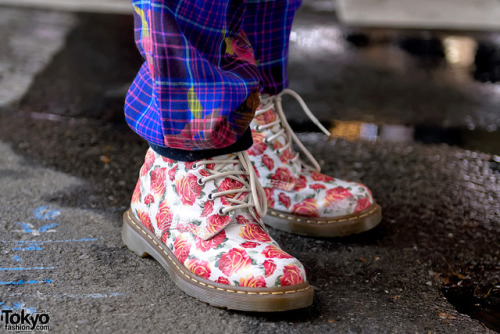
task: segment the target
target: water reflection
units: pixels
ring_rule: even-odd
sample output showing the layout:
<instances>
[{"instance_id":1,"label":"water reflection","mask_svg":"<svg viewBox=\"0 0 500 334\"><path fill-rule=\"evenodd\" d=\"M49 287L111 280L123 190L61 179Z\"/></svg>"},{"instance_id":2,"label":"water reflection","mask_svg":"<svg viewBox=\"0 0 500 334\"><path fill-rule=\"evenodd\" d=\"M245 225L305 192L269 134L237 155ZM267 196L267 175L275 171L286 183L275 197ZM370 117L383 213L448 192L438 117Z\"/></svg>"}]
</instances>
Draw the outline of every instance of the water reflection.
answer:
<instances>
[{"instance_id":1,"label":"water reflection","mask_svg":"<svg viewBox=\"0 0 500 334\"><path fill-rule=\"evenodd\" d=\"M380 124L352 121L348 121L332 120L330 126L331 138L340 138L353 141L358 140L402 142L416 142L428 144L437 144L444 143L449 145L461 147L472 150L477 150L498 155L500 155L500 132L481 130L471 130L464 128L448 128L430 125L419 125L413 126L393 124ZM500 161L500 157L495 157L494 163Z\"/></svg>"}]
</instances>

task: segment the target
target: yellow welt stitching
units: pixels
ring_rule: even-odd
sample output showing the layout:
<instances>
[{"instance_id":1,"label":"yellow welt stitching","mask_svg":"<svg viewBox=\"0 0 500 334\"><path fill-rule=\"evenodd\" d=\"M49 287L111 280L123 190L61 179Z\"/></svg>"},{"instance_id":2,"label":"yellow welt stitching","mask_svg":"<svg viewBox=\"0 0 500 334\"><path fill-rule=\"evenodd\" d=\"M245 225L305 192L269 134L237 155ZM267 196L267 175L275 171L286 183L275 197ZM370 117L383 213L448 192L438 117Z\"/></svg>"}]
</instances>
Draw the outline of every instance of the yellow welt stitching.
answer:
<instances>
[{"instance_id":1,"label":"yellow welt stitching","mask_svg":"<svg viewBox=\"0 0 500 334\"><path fill-rule=\"evenodd\" d=\"M332 220L324 221L305 220L305 223L312 224L327 224L340 223L340 222L356 220L363 218L370 215L375 212L377 209L375 206L375 208L368 212L362 215L349 218L341 218ZM296 222L300 222L304 220L302 219L291 216L278 213L272 211L268 211L268 213L274 216L275 216L289 220L292 220Z\"/></svg>"},{"instance_id":2,"label":"yellow welt stitching","mask_svg":"<svg viewBox=\"0 0 500 334\"><path fill-rule=\"evenodd\" d=\"M239 291L221 288L206 284L195 279L186 274L174 261L171 257L166 251L161 244L158 243L138 225L135 223L130 215L130 212L128 212L127 215L131 223L135 226L137 230L148 236L148 238L152 240L157 247L165 254L170 261L185 277L201 285L217 290L232 293L244 294L255 295L267 295L271 294L274 295L287 294L305 291L311 288L310 286L301 289L279 292L255 292Z\"/></svg>"}]
</instances>

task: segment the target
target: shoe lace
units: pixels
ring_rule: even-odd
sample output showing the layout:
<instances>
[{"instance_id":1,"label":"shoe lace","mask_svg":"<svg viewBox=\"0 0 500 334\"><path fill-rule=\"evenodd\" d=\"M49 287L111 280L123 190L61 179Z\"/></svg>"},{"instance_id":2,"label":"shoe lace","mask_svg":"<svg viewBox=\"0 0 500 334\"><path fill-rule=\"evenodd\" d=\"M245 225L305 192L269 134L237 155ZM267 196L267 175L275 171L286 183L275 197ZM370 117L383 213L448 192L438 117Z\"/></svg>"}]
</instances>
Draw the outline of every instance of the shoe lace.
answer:
<instances>
[{"instance_id":1,"label":"shoe lace","mask_svg":"<svg viewBox=\"0 0 500 334\"><path fill-rule=\"evenodd\" d=\"M201 177L198 181L200 185L208 181L224 178L229 178L242 184L241 188L227 190L209 194L209 199L214 199L217 197L226 196L226 200L233 205L218 210L220 214L227 214L231 211L241 209L247 209L259 224L266 230L259 217L265 216L267 212L267 203L265 193L263 188L259 182L252 164L246 152L242 151L225 156L222 158L217 157L210 160L205 160L197 161L194 169L202 165L210 165L214 168L206 168L210 176ZM236 170L232 167L236 165L240 165L242 170ZM227 170L228 164L232 170Z\"/></svg>"},{"instance_id":2,"label":"shoe lace","mask_svg":"<svg viewBox=\"0 0 500 334\"><path fill-rule=\"evenodd\" d=\"M290 126L283 111L282 102L282 97L285 95L289 95L295 98L302 108L304 112L315 125L327 135L330 136L330 132L326 129L312 113L298 93L288 88L278 94L273 96L261 96L261 108L256 111L256 117L272 109L276 112L277 116L275 121L262 125L257 125L255 129L258 131L268 129L270 129L273 134L265 138L265 143L272 143L276 138L281 137L285 140L285 145L277 150L276 153L280 154L288 148L293 152L292 147L292 142L295 143L313 166L307 164L301 160L302 165L309 170L321 171L320 165L310 152L306 148L296 135ZM298 151L290 161L293 163L300 158L300 154ZM279 128L274 126L279 125Z\"/></svg>"}]
</instances>

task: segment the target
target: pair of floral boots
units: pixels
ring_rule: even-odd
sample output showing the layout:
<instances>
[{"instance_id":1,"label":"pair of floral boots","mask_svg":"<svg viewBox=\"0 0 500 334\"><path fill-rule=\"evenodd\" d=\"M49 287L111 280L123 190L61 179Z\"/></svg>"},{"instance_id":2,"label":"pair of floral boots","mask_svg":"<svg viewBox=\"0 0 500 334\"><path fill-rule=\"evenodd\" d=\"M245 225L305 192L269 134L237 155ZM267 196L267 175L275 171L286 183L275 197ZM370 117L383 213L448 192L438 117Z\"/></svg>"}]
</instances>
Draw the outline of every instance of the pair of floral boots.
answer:
<instances>
[{"instance_id":1,"label":"pair of floral boots","mask_svg":"<svg viewBox=\"0 0 500 334\"><path fill-rule=\"evenodd\" d=\"M320 125L294 91L286 90L279 95L263 97L251 126L254 145L246 151L192 162L175 161L161 156L149 148L132 199L131 207L124 215L122 237L125 244L139 256L151 255L165 268L176 285L189 295L212 305L236 310L268 312L303 308L312 304L313 289L308 283L303 265L295 258L281 249L269 234L265 224L277 229L307 236L326 237L344 236L369 230L381 221L381 209L375 202L369 189L362 184L340 180L320 173L319 165L300 142L289 126L282 109L281 100L283 93L295 96L313 120ZM306 164L292 148L293 141L313 166Z\"/></svg>"}]
</instances>

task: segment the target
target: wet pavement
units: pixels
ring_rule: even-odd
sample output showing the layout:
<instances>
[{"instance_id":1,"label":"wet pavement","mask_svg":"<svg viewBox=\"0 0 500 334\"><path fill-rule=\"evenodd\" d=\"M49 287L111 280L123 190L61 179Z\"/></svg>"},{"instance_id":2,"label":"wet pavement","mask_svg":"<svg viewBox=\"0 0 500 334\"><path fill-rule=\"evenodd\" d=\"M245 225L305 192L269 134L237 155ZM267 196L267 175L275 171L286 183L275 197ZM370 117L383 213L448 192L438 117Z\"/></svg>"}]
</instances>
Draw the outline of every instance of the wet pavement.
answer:
<instances>
[{"instance_id":1,"label":"wet pavement","mask_svg":"<svg viewBox=\"0 0 500 334\"><path fill-rule=\"evenodd\" d=\"M272 230L272 234L284 248L303 262L316 292L313 306L303 310L278 314L255 314L227 311L201 304L178 290L155 260L138 258L120 242L121 215L128 204L147 145L124 124L122 113L123 95L140 62L131 37L131 16L60 13L21 9L0 9L0 28L11 27L2 44L9 46L0 57L1 76L0 87L10 87L0 109L0 212L2 267L0 271L0 309L48 311L53 332L121 332L288 333L485 333L488 327L499 332L500 233L500 85L500 34L478 32L458 35L454 33L371 29L348 29L336 23L335 14L321 2L306 2L295 20L290 59L290 86L301 94L319 119L333 131L332 139L306 130L316 131L291 100L287 109L290 120L311 152L322 159L324 171L338 177L359 181L369 185L385 213L380 227L359 236L331 240L300 237ZM13 24L19 16L50 31L51 44L21 24ZM37 43L43 43L45 52L32 52Z\"/></svg>"}]
</instances>

